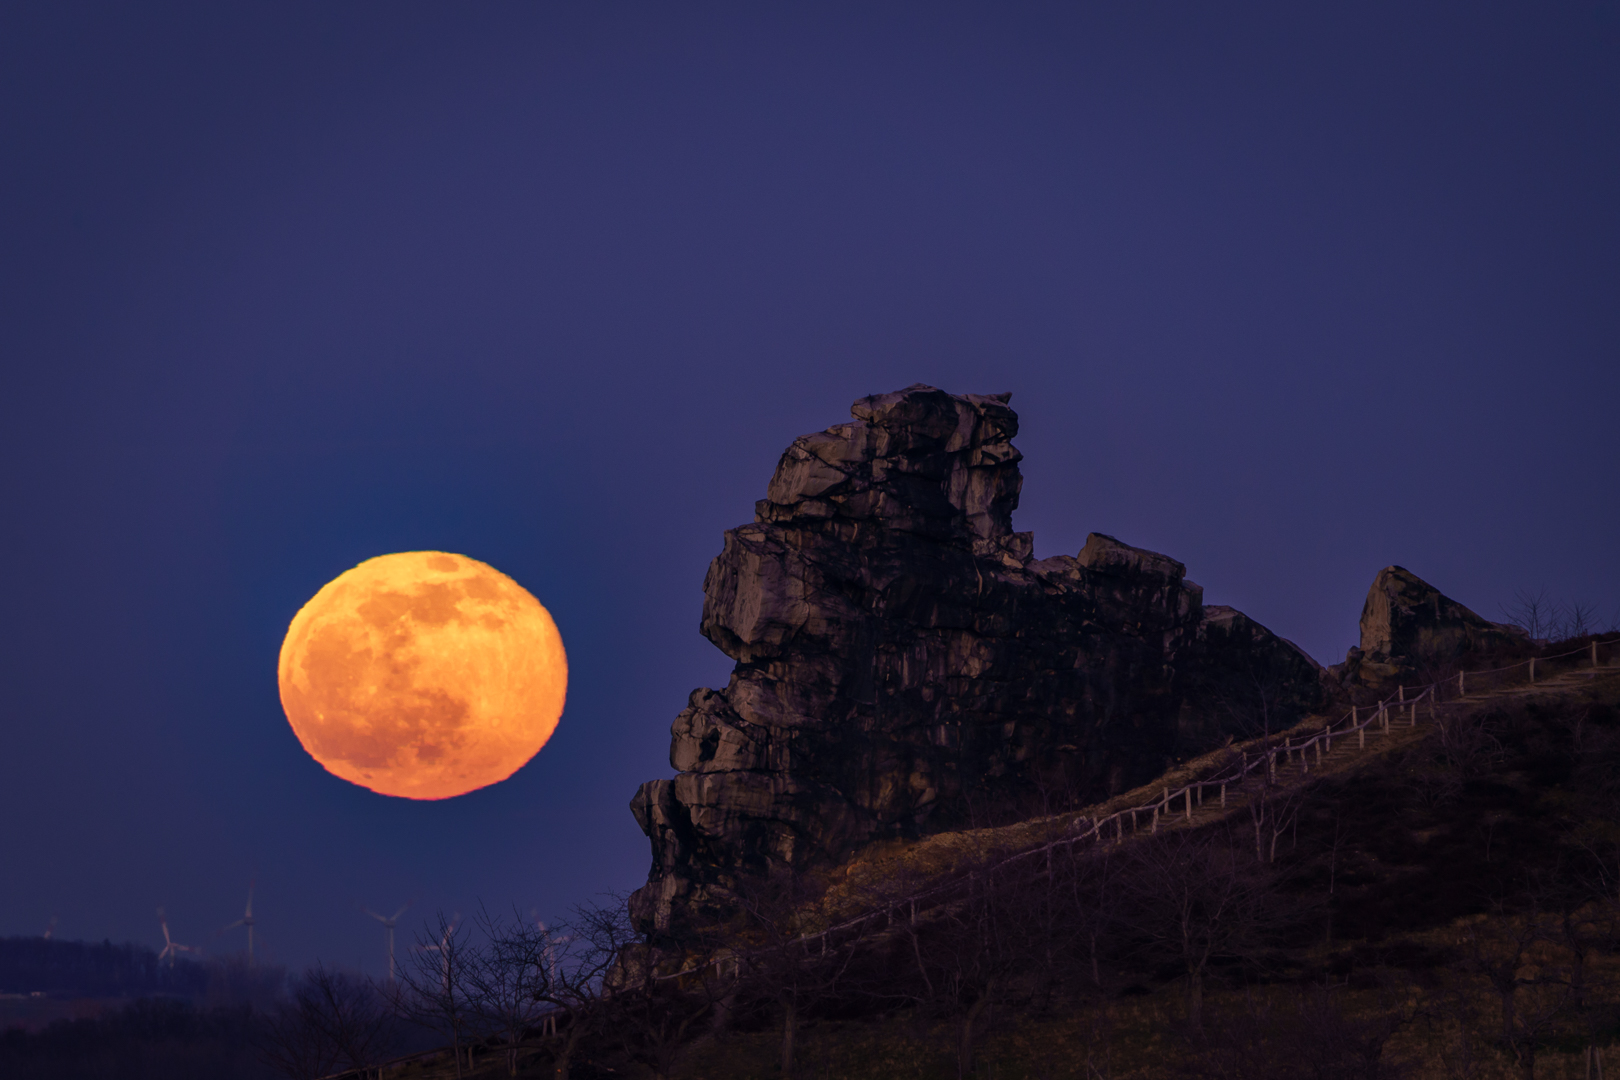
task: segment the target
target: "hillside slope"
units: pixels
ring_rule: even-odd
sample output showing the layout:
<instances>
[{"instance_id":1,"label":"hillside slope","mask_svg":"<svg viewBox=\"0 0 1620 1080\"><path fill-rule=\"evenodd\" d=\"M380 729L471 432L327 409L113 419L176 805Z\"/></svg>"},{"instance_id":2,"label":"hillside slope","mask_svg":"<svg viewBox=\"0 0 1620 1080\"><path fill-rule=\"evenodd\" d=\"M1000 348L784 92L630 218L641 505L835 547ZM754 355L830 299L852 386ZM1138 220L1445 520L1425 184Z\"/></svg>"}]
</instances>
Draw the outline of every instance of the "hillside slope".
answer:
<instances>
[{"instance_id":1,"label":"hillside slope","mask_svg":"<svg viewBox=\"0 0 1620 1080\"><path fill-rule=\"evenodd\" d=\"M888 971L851 969L842 993L819 1005L820 1023L799 1036L809 1075L947 1077L973 1070L1000 1077L1311 1076L1586 1076L1588 1056L1620 1040L1620 669L1571 671L1530 684L1472 693L1365 739L1343 739L1309 768L1279 768L1275 784L1230 790L1224 811L1207 798L1188 824L1179 814L1071 859L1075 869L1046 869L954 896L915 926L872 935L865 947L884 956ZM871 851L844 870L828 891L842 913L899 879L916 886L1005 862L1017 849L1048 846L1075 822L1162 800L1162 792L1223 764L1217 753L1102 806L1011 826L947 834ZM760 1009L687 1059L684 1076L765 1076L781 1042L769 1009ZM1250 900L1271 913L1232 929L1199 907L1215 897L1186 881L1192 856L1213 851L1245 866ZM1144 911L1123 911L1094 888L1101 877L1130 905L1150 907L1179 887L1190 899L1179 914L1207 939L1201 1003L1188 994L1189 967ZM1040 922L1041 876L1073 889L1057 922ZM899 945L952 954L907 961ZM1281 737L1292 740L1321 727L1314 719ZM1042 949L1069 954L1043 964Z\"/></svg>"}]
</instances>

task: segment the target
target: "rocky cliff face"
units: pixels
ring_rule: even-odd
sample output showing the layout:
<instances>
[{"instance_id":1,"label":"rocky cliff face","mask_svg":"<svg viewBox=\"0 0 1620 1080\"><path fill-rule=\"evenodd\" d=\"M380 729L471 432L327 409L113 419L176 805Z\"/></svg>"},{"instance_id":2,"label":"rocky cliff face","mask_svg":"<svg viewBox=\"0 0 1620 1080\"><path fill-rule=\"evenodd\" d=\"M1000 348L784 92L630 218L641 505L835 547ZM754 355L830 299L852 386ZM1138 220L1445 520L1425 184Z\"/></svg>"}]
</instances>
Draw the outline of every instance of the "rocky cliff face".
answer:
<instances>
[{"instance_id":1,"label":"rocky cliff face","mask_svg":"<svg viewBox=\"0 0 1620 1080\"><path fill-rule=\"evenodd\" d=\"M1489 622L1406 569L1392 565L1380 571L1371 585L1360 620L1360 645L1351 649L1345 662L1331 669L1342 681L1376 686L1412 675L1418 668L1443 666L1469 656L1516 649L1529 644L1528 637L1516 627Z\"/></svg>"},{"instance_id":2,"label":"rocky cliff face","mask_svg":"<svg viewBox=\"0 0 1620 1080\"><path fill-rule=\"evenodd\" d=\"M1201 592L1175 560L1094 533L1078 555L1034 561L1030 534L1011 531L1021 483L1010 396L955 395L920 385L856 402L852 422L799 438L785 451L752 523L729 531L705 581L702 632L738 663L725 690L698 689L672 727L671 762L679 775L643 784L631 806L654 851L649 883L632 897L632 914L647 927L667 929L723 908L727 883L774 860L801 866L835 863L870 841L940 831L1044 790L1089 800L1139 784L1162 771L1170 759L1254 726L1260 709L1276 727L1322 700L1320 671L1307 656L1231 609L1204 609ZM1231 662L1250 665L1236 688L1219 694Z\"/></svg>"},{"instance_id":3,"label":"rocky cliff face","mask_svg":"<svg viewBox=\"0 0 1620 1080\"><path fill-rule=\"evenodd\" d=\"M1274 634L1236 609L1222 605L1205 605L1194 647L1177 656L1177 684L1182 700L1181 738L1194 753L1228 733L1240 738L1256 737L1289 726L1325 705L1327 672L1297 645Z\"/></svg>"}]
</instances>

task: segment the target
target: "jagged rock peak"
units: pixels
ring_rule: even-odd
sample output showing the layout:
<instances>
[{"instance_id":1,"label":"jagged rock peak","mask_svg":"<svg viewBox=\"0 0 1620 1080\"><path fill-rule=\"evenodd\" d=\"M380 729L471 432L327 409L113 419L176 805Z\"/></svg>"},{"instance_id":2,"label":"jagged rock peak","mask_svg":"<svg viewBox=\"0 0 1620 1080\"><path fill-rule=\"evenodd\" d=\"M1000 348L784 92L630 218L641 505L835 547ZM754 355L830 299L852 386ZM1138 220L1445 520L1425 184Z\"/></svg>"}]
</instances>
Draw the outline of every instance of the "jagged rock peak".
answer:
<instances>
[{"instance_id":1,"label":"jagged rock peak","mask_svg":"<svg viewBox=\"0 0 1620 1080\"><path fill-rule=\"evenodd\" d=\"M1520 628L1488 621L1403 567L1392 565L1381 570L1372 582L1360 619L1360 644L1349 651L1345 662L1332 668L1341 681L1377 685L1409 675L1423 666L1444 665L1464 656L1520 647L1527 644L1527 637Z\"/></svg>"},{"instance_id":2,"label":"jagged rock peak","mask_svg":"<svg viewBox=\"0 0 1620 1080\"><path fill-rule=\"evenodd\" d=\"M817 518L873 519L891 528L922 533L942 540L991 541L1011 535L1011 514L1017 506L1021 480L1016 464L1022 457L1010 442L1018 430L1017 416L1008 405L1011 394L957 396L919 382L901 391L862 398L850 408L855 420L795 440L781 458L763 501L756 506L756 521L778 523Z\"/></svg>"},{"instance_id":3,"label":"jagged rock peak","mask_svg":"<svg viewBox=\"0 0 1620 1080\"><path fill-rule=\"evenodd\" d=\"M1525 644L1525 635L1518 628L1490 622L1401 566L1389 566L1379 572L1371 586L1360 620L1360 645L1364 654L1379 661L1394 657L1451 656Z\"/></svg>"},{"instance_id":4,"label":"jagged rock peak","mask_svg":"<svg viewBox=\"0 0 1620 1080\"><path fill-rule=\"evenodd\" d=\"M783 455L753 521L728 531L705 580L701 631L737 663L725 689L698 689L672 726L671 762L679 775L642 784L631 806L654 851L648 884L632 897L631 910L641 925L661 931L724 914L726 890L740 877L780 863L804 867L836 863L876 839L913 837L969 823L992 806L1012 813L1054 790L1088 801L1141 783L1162 771L1170 758L1218 743L1250 709L1238 698L1260 685L1269 717L1296 712L1321 696L1315 665L1257 624L1236 614L1205 626L1202 592L1176 560L1093 533L1080 553L1034 561L1031 534L1011 532L1020 486L1017 419L1005 396L957 395L918 385L856 401L852 421L795 440ZM1239 664L1242 677L1229 680L1208 658Z\"/></svg>"}]
</instances>

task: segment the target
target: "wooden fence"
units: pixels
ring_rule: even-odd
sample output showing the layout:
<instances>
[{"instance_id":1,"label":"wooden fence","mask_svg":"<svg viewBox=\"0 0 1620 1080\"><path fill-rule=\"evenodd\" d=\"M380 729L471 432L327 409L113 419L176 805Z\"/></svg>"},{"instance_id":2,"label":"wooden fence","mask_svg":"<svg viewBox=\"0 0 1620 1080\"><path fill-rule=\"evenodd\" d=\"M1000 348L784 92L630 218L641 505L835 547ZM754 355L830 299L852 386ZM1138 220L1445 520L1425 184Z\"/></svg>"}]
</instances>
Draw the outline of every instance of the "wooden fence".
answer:
<instances>
[{"instance_id":1,"label":"wooden fence","mask_svg":"<svg viewBox=\"0 0 1620 1080\"><path fill-rule=\"evenodd\" d=\"M1432 719L1442 705L1483 690L1496 690L1512 683L1511 674L1522 669L1527 685L1557 670L1553 665L1574 659L1575 663L1562 665L1566 671L1582 666L1598 669L1605 650L1608 664L1620 657L1620 636L1554 656L1535 657L1506 667L1459 672L1456 676L1413 686L1401 685L1386 698L1370 705L1355 706L1308 737L1282 736L1263 741L1257 751L1243 750L1240 759L1218 774L1173 788L1165 786L1157 799L1103 816L1077 816L1064 837L1012 854L984 870L990 876L1024 861L1087 842L1121 841L1140 832L1145 818L1150 832L1157 833L1162 820L1170 824L1178 818L1190 823L1208 795L1226 809L1229 790L1263 769L1267 784L1275 782L1279 760L1285 767L1297 760L1305 776L1332 751L1334 739L1356 738L1358 748L1365 748L1368 731L1387 734L1394 725L1416 726L1421 705ZM956 890L958 882L952 880L903 896L817 932L796 938L794 944L823 943L879 919L890 920L901 910L914 922L918 910ZM693 974L726 960L713 959L658 977L671 980Z\"/></svg>"},{"instance_id":2,"label":"wooden fence","mask_svg":"<svg viewBox=\"0 0 1620 1080\"><path fill-rule=\"evenodd\" d=\"M1422 706L1432 720L1441 706L1472 694L1499 690L1515 683L1514 673L1522 671L1524 685L1584 666L1599 670L1605 651L1609 665L1620 658L1620 636L1561 654L1532 658L1512 665L1469 672L1414 686L1400 685L1391 695L1370 705L1356 706L1309 735L1262 739L1259 748L1239 750L1239 758L1217 774L1172 788L1166 785L1157 799L1100 816L1076 816L1063 837L1012 854L983 870L989 876L1063 847L1071 850L1082 843L1120 842L1141 832L1145 818L1149 832L1156 833L1162 823L1191 822L1207 796L1226 809L1229 791L1262 772L1268 785L1275 782L1279 763L1288 768L1297 760L1304 777L1332 751L1334 739L1356 738L1358 748L1365 748L1368 731L1385 735L1396 725L1415 726ZM915 922L920 909L944 901L962 885L955 879L886 901L879 906L817 932L796 938L792 944L820 943L824 950L833 939L881 919L887 925L900 918ZM439 1048L397 1058L380 1066L334 1074L324 1080L359 1077L450 1053L450 1048ZM678 979L727 962L740 970L742 958L728 953L655 978L661 980ZM556 1015L547 1015L541 1023L554 1033Z\"/></svg>"}]
</instances>

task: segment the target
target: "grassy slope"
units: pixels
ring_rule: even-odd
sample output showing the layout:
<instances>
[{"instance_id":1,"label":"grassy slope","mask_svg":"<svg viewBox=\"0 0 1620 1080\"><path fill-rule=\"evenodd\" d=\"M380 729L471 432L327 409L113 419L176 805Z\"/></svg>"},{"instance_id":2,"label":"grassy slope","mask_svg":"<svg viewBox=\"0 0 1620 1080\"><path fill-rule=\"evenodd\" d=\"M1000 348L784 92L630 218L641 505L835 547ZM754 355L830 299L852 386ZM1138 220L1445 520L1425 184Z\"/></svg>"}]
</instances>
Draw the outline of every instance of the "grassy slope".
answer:
<instances>
[{"instance_id":1,"label":"grassy slope","mask_svg":"<svg viewBox=\"0 0 1620 1080\"><path fill-rule=\"evenodd\" d=\"M1263 969L1232 970L1208 999L1215 1024L1290 1029L1310 987L1330 986L1341 1011L1351 1018L1392 1017L1399 1022L1384 1057L1406 1062L1417 1076L1516 1076L1503 1048L1493 1045L1497 1011L1480 978L1463 971L1471 939L1489 955L1494 940L1522 923L1524 910L1557 906L1559 889L1589 872L1588 845L1607 851L1620 841L1620 672L1567 681L1534 695L1493 695L1472 703L1461 738L1444 739L1432 724L1394 733L1388 745L1343 758L1313 778L1296 829L1283 841L1289 888L1325 903L1319 923L1279 944ZM1078 997L1044 1012L1027 1005L996 1017L979 1059L980 1074L1002 1077L1153 1077L1182 1075L1190 1055L1177 985L1149 978L1130 992ZM905 1015L868 1020L824 1021L804 1035L803 1074L832 1077L955 1077L949 1029ZM901 871L922 875L947 867L956 855L1041 841L1071 818L1054 819L970 834L948 834L868 852L847 870L850 881L870 880ZM1616 1007L1551 1025L1540 1049L1536 1076L1580 1076L1595 1014L1597 1043L1620 1042L1620 963L1612 954L1595 957L1590 973ZM696 1080L773 1075L776 1034L740 1032L691 1053L682 1074ZM1567 956L1545 944L1530 953L1520 978L1560 969ZM1207 759L1097 810L1137 802L1211 765ZM1544 990L1529 986L1519 992L1524 1006Z\"/></svg>"},{"instance_id":2,"label":"grassy slope","mask_svg":"<svg viewBox=\"0 0 1620 1080\"><path fill-rule=\"evenodd\" d=\"M1257 961L1220 968L1206 998L1207 1030L1226 1053L1260 1046L1259 1065L1238 1061L1225 1076L1312 1076L1306 1057L1327 1035L1385 1022L1392 1030L1382 1060L1404 1065L1407 1077L1520 1076L1499 1039L1497 1005L1479 974L1466 970L1471 947L1488 960L1534 910L1550 910L1593 868L1588 849L1620 853L1620 670L1591 679L1566 677L1531 694L1501 693L1472 698L1449 739L1430 721L1371 737L1364 752L1347 740L1311 777L1283 776L1307 795L1279 853L1286 884L1315 914ZM1210 1042L1188 1038L1180 985L1171 973L1132 969L1127 957L1102 993L1076 990L1044 1004L1012 1000L992 1015L978 1055L976 1075L1007 1080L1150 1078L1208 1074ZM956 1078L952 1028L943 1021L903 1011L882 1015L810 1019L801 1033L798 1076L850 1080ZM1075 814L873 848L836 874L830 895L843 914L854 910L865 887L899 876L920 881L986 851L1028 847L1061 833ZM1587 1042L1610 1047L1610 1068L1620 1068L1620 951L1612 939L1591 959L1592 1007L1550 1024L1539 1046L1537 1077L1582 1077ZM732 1080L774 1076L779 1035L766 1017L690 1048L677 1074L687 1080ZM1150 801L1161 789L1216 770L1220 755L1211 755L1083 814L1097 814ZM605 1047L576 1064L575 1078L645 1076ZM1543 942L1526 953L1521 978L1567 971L1568 953ZM456 1075L443 1064L413 1066L398 1074L434 1078ZM1531 1009L1551 991L1531 985L1520 992L1520 1006ZM479 1063L475 1076L506 1075L496 1054ZM522 1069L523 1076L551 1075L541 1053ZM1204 808L1193 828L1222 827L1212 806ZM1231 821L1246 821L1242 795L1233 792ZM1325 996L1333 1001L1332 1015L1311 1014ZM1315 717L1297 731L1321 730Z\"/></svg>"}]
</instances>

